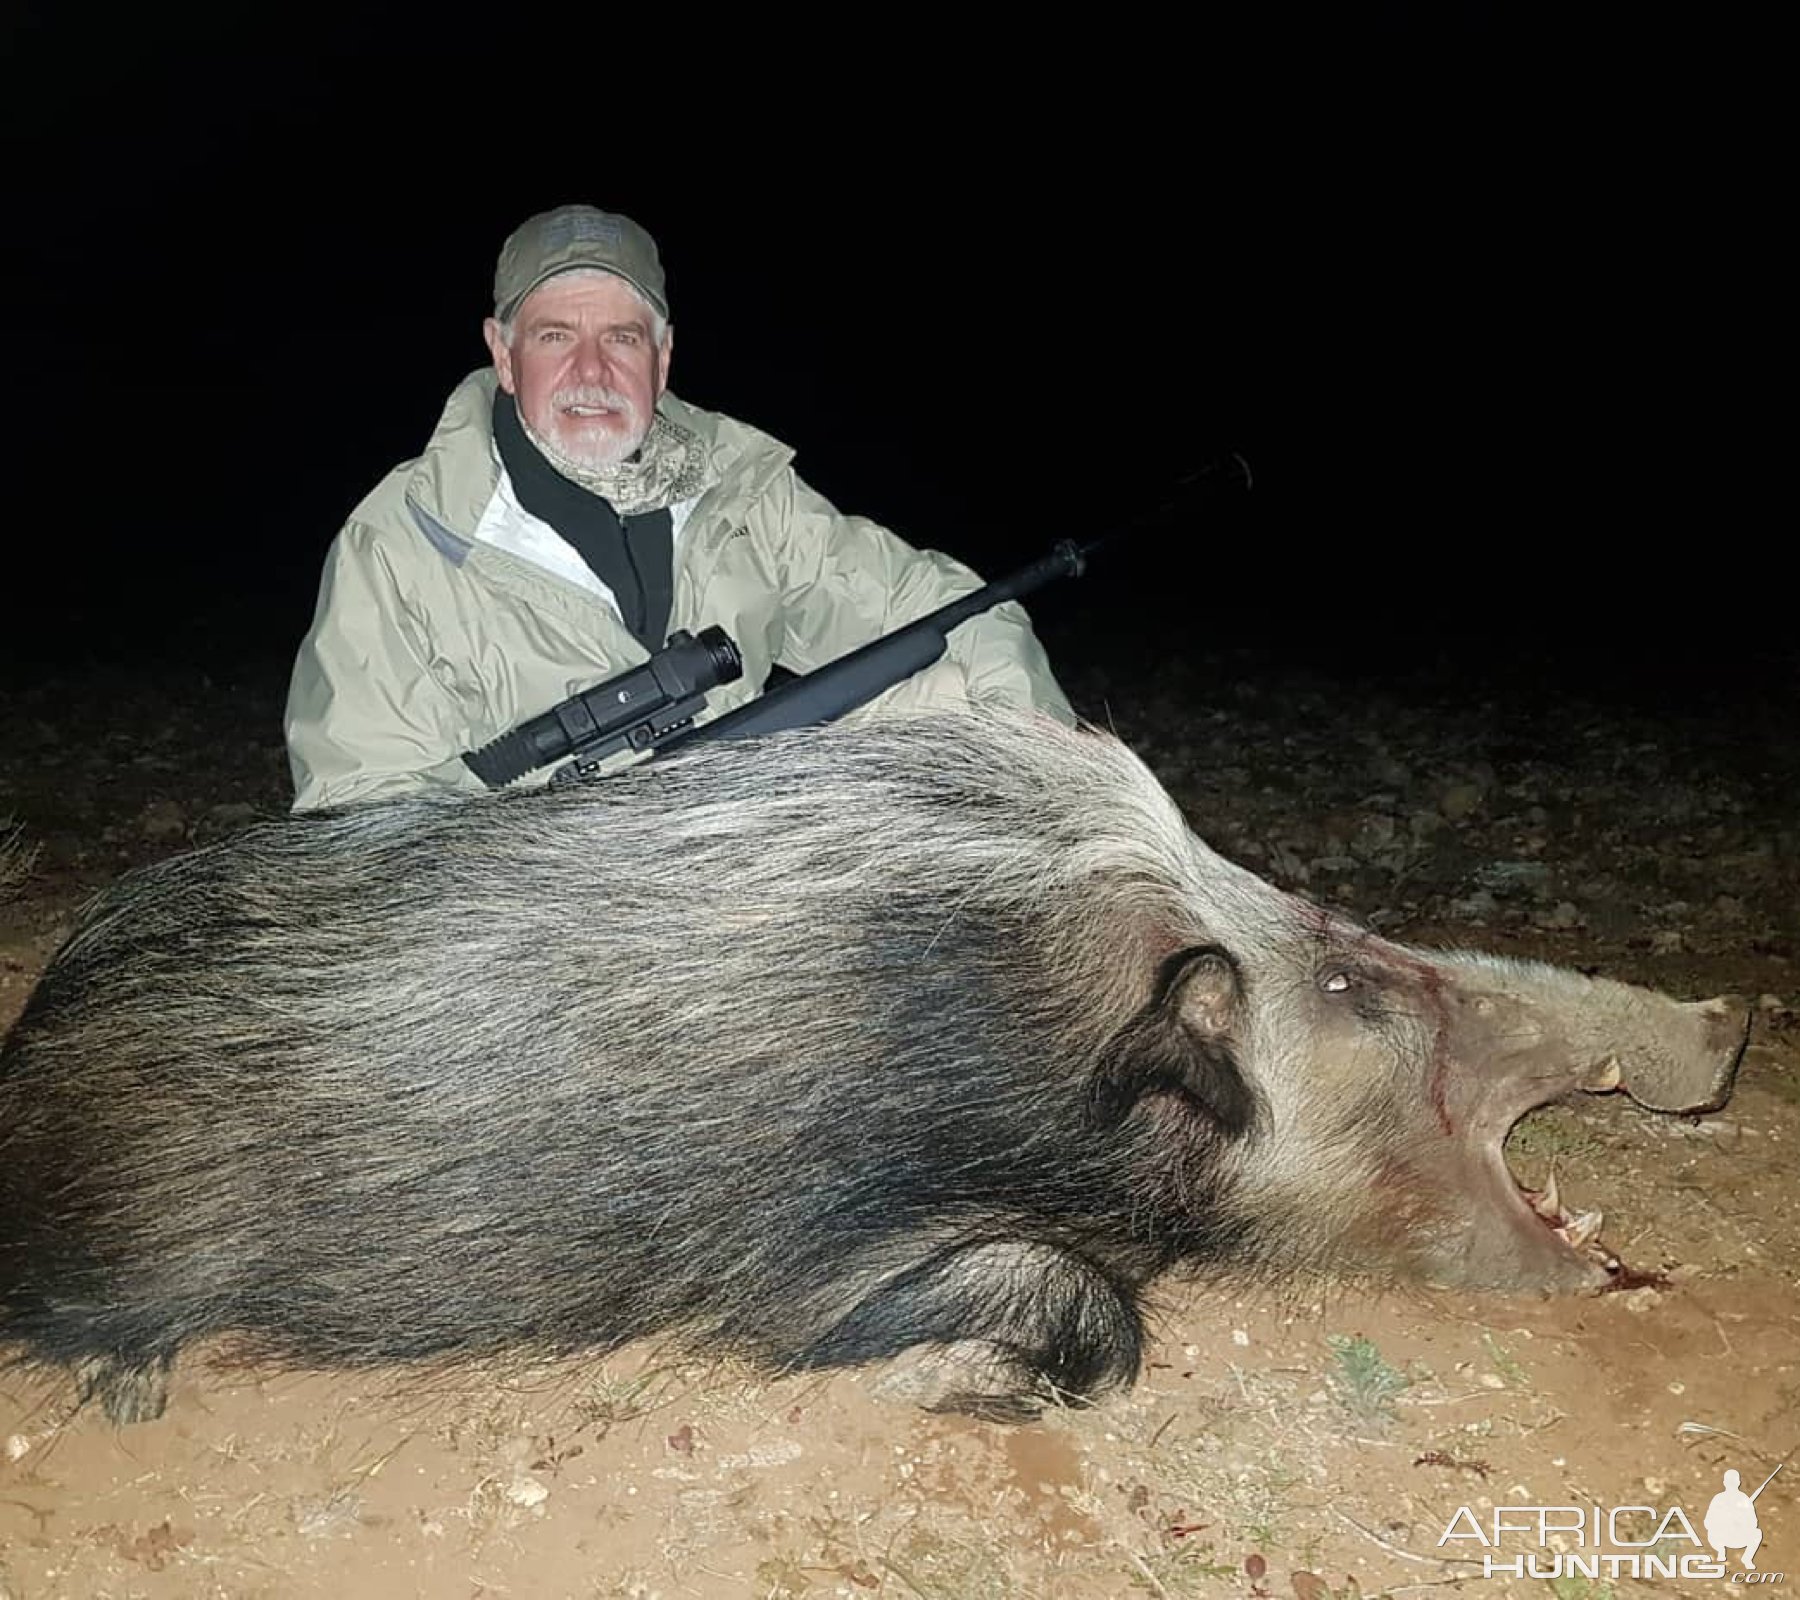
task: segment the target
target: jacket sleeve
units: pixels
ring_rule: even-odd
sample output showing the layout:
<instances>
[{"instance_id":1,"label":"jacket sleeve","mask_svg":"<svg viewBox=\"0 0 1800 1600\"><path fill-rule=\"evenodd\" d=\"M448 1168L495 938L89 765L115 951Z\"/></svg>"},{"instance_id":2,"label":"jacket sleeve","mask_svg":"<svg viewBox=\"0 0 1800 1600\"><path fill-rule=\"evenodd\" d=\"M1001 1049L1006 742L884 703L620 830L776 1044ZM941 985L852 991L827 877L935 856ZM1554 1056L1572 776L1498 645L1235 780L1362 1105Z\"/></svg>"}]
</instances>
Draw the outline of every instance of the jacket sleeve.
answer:
<instances>
[{"instance_id":1,"label":"jacket sleeve","mask_svg":"<svg viewBox=\"0 0 1800 1600\"><path fill-rule=\"evenodd\" d=\"M327 556L313 623L296 656L286 705L285 733L295 792L295 812L441 787L480 791L481 784L460 760L464 730L452 697L431 673L422 636L373 529L352 521L336 538Z\"/></svg>"},{"instance_id":2,"label":"jacket sleeve","mask_svg":"<svg viewBox=\"0 0 1800 1600\"><path fill-rule=\"evenodd\" d=\"M982 579L968 567L938 552L918 549L872 520L842 514L789 470L771 487L764 502L783 573L786 629L780 662L798 673L812 670L981 586ZM883 711L918 710L955 704L1035 710L1072 725L1076 719L1021 605L1009 601L958 626L949 635L945 658L870 703Z\"/></svg>"}]
</instances>

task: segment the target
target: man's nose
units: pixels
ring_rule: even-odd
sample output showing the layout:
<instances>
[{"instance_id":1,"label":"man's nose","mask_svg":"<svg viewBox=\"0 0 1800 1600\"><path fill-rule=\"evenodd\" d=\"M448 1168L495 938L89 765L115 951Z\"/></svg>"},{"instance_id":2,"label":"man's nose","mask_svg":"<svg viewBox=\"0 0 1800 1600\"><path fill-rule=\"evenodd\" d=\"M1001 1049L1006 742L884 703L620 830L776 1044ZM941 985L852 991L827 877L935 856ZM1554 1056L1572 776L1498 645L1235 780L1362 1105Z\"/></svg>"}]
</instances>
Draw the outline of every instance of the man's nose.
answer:
<instances>
[{"instance_id":1,"label":"man's nose","mask_svg":"<svg viewBox=\"0 0 1800 1600\"><path fill-rule=\"evenodd\" d=\"M598 340L581 340L577 348L577 373L582 381L605 387L610 371L610 359L605 346Z\"/></svg>"}]
</instances>

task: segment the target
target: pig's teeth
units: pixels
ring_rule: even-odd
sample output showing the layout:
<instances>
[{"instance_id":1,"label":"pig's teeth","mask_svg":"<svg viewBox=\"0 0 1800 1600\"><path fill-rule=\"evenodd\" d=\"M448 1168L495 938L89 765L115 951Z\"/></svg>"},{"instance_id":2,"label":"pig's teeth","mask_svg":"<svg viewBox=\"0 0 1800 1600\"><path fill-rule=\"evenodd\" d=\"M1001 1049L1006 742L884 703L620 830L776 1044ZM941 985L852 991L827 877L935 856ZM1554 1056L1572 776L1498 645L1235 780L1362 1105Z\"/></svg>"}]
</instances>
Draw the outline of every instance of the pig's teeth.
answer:
<instances>
[{"instance_id":1,"label":"pig's teeth","mask_svg":"<svg viewBox=\"0 0 1800 1600\"><path fill-rule=\"evenodd\" d=\"M1558 1220L1561 1214L1560 1197L1554 1173L1551 1173L1539 1198L1535 1203L1535 1208L1543 1215L1553 1220Z\"/></svg>"},{"instance_id":2,"label":"pig's teeth","mask_svg":"<svg viewBox=\"0 0 1800 1600\"><path fill-rule=\"evenodd\" d=\"M1572 1249L1581 1250L1599 1233L1603 1220L1603 1214L1597 1210L1578 1214L1567 1226L1565 1236Z\"/></svg>"},{"instance_id":3,"label":"pig's teeth","mask_svg":"<svg viewBox=\"0 0 1800 1600\"><path fill-rule=\"evenodd\" d=\"M1611 1058L1602 1065L1593 1079L1581 1086L1588 1093L1602 1093L1616 1090L1622 1082L1622 1072L1620 1064L1616 1058Z\"/></svg>"}]
</instances>

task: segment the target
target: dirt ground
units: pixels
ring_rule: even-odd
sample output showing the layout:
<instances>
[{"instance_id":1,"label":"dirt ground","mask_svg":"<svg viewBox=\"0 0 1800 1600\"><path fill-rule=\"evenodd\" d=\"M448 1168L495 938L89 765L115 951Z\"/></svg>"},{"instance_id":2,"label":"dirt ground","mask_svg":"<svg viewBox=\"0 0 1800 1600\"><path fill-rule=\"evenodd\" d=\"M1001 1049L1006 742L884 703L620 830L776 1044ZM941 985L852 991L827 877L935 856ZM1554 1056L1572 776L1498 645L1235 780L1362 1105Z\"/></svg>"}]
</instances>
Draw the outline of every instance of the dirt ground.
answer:
<instances>
[{"instance_id":1,"label":"dirt ground","mask_svg":"<svg viewBox=\"0 0 1800 1600\"><path fill-rule=\"evenodd\" d=\"M1595 1299L1511 1300L1345 1284L1178 1284L1164 1293L1147 1371L1128 1397L1016 1429L921 1414L872 1399L872 1373L773 1381L640 1349L550 1367L333 1375L248 1368L217 1347L184 1359L164 1418L118 1431L46 1374L0 1370L0 1600L152 1597L815 1597L1364 1596L1450 1589L1476 1596L1706 1593L1728 1580L1483 1576L1481 1544L1442 1535L1491 1525L1494 1506L1634 1507L1617 1529L1640 1540L1677 1505L1696 1531L1727 1467L1753 1487L1786 1462L1759 1501L1762 1573L1800 1584L1800 1189L1800 825L1776 710L1631 710L1513 687L1486 700L1420 680L1379 690L1211 659L1164 678L1157 691L1087 673L1073 684L1082 710L1113 723L1154 765L1212 844L1270 877L1417 943L1455 943L1565 962L1694 997L1732 991L1756 1007L1756 1028L1731 1105L1706 1120L1651 1117L1614 1095L1544 1109L1516 1130L1509 1154L1523 1179L1557 1171L1566 1200L1606 1211L1606 1239L1629 1264L1667 1282ZM84 897L127 866L226 835L286 804L275 672L232 677L86 678L0 693L0 818L15 817L36 864L0 912L0 1025L12 1020ZM1495 1555L1555 1554L1511 1533ZM1663 1554L1693 1552L1674 1527L1661 1530Z\"/></svg>"}]
</instances>

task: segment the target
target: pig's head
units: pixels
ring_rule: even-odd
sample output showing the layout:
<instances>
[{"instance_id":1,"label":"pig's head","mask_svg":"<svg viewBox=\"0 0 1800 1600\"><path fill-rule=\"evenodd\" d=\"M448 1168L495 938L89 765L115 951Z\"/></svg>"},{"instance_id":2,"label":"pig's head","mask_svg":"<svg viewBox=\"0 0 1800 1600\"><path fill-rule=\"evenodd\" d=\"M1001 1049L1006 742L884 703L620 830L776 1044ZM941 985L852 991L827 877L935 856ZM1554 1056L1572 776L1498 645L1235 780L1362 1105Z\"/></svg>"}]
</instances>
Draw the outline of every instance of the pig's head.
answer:
<instances>
[{"instance_id":1,"label":"pig's head","mask_svg":"<svg viewBox=\"0 0 1800 1600\"><path fill-rule=\"evenodd\" d=\"M1165 1169L1155 1185L1165 1205L1197 1191L1190 1169L1211 1168L1204 1194L1231 1217L1229 1228L1207 1230L1260 1264L1389 1271L1447 1285L1513 1290L1572 1291L1613 1287L1632 1280L1599 1236L1600 1214L1566 1211L1554 1185L1529 1191L1513 1178L1502 1152L1509 1129L1530 1110L1573 1093L1621 1091L1657 1112L1705 1112L1726 1102L1747 1033L1747 1008L1723 999L1684 1005L1660 994L1536 963L1406 949L1266 886L1211 856L1205 937L1161 955L1152 992L1131 1025L1117 1034L1091 1101L1102 1124L1140 1112Z\"/></svg>"}]
</instances>

